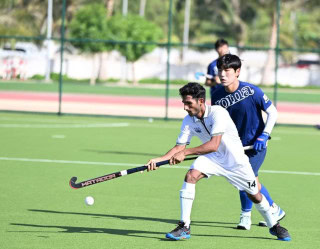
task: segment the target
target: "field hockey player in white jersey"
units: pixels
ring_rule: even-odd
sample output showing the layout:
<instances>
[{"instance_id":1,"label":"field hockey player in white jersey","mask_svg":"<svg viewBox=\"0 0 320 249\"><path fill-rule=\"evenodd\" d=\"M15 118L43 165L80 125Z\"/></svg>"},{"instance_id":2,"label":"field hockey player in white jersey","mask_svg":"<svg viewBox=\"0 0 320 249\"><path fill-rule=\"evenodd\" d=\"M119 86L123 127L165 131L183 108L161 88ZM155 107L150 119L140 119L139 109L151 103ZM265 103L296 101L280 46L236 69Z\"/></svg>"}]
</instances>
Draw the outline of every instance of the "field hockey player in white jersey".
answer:
<instances>
[{"instance_id":1,"label":"field hockey player in white jersey","mask_svg":"<svg viewBox=\"0 0 320 249\"><path fill-rule=\"evenodd\" d=\"M203 178L208 178L214 175L218 176L222 176L237 189L245 191L265 220L271 234L284 241L290 241L291 238L287 230L280 225L271 213L270 205L264 196L260 193L256 183L256 179L244 150L236 128L227 111L222 106L209 106L205 104L205 89L199 83L188 83L179 90L185 110L188 114L183 120L180 134L174 147L161 157L150 159L146 165L148 166L148 171L157 169L156 162L166 160L170 160L171 165L177 164L181 162L189 155L199 155L190 168L185 177L183 185L180 191L181 217L177 227L170 232L166 234L167 239L178 240L191 238L190 232L191 214L192 206L195 196L196 183ZM202 145L191 148L186 148L193 136L199 137L202 141Z\"/></svg>"}]
</instances>

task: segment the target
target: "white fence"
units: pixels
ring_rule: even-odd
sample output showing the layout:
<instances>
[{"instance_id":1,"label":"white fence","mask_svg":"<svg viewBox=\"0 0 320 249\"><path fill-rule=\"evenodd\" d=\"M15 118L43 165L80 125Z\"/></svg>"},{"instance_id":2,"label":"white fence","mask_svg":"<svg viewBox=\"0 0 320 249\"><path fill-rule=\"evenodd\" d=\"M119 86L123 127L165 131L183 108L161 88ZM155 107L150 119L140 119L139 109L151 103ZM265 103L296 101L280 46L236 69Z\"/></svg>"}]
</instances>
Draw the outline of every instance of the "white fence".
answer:
<instances>
[{"instance_id":1,"label":"white fence","mask_svg":"<svg viewBox=\"0 0 320 249\"><path fill-rule=\"evenodd\" d=\"M101 79L109 79L132 80L133 76L132 63L126 63L125 59L116 51L101 54L95 57L88 54L81 54L76 52L70 53L65 51L64 56L63 73L71 78L80 79L87 79L91 78L92 74L99 75ZM0 50L0 57L1 61L0 66L1 78L6 79L19 77L25 79L29 78L36 74L45 75L47 63L47 58L46 49L39 49L34 45L27 43L19 43L25 52L10 50ZM170 56L170 79L180 79L194 81L196 72L206 72L208 64L218 56L215 50L203 52L188 49L182 61L181 49L172 48ZM152 52L144 56L135 63L134 68L135 76L137 80L148 78L166 79L167 65L167 52L165 48L157 48ZM297 86L320 85L320 69L319 65L312 65L301 68L295 65L281 66L278 69L278 82L283 85ZM256 84L260 84L265 63L267 59L267 52L261 51L246 51L241 53L240 57L243 64L240 79L241 80ZM51 61L51 71L57 73L60 71L60 59L59 48L56 44L55 52ZM274 71L270 71L269 79L272 81L266 83L272 84L274 80ZM237 50L231 47L231 52L237 54ZM18 42L16 48L20 47ZM280 60L280 65L284 64Z\"/></svg>"}]
</instances>

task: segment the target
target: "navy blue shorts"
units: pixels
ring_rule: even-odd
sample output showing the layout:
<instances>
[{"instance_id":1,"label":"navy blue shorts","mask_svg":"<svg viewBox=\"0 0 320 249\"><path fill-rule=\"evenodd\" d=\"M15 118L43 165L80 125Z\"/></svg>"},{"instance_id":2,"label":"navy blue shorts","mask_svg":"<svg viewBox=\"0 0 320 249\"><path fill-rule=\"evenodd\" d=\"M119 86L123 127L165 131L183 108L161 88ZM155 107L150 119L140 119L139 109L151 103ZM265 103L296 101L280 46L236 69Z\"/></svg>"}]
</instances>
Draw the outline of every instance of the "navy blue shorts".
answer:
<instances>
[{"instance_id":1,"label":"navy blue shorts","mask_svg":"<svg viewBox=\"0 0 320 249\"><path fill-rule=\"evenodd\" d=\"M252 150L246 150L245 153L249 158L250 163L256 177L258 176L258 172L260 168L264 161L267 151L267 149L265 149L260 152L254 151L256 150L250 149Z\"/></svg>"}]
</instances>

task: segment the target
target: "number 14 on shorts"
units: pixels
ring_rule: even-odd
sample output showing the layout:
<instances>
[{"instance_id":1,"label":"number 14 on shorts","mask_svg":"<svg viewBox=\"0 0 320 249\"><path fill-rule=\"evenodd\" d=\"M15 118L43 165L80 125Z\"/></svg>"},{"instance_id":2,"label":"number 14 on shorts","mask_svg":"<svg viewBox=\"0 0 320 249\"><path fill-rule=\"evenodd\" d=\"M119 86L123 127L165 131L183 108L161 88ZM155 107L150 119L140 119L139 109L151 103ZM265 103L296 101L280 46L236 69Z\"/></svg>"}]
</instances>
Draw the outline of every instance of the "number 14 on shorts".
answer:
<instances>
[{"instance_id":1,"label":"number 14 on shorts","mask_svg":"<svg viewBox=\"0 0 320 249\"><path fill-rule=\"evenodd\" d=\"M248 183L248 187L251 188L255 188L256 187L256 183L255 180L251 182L246 182Z\"/></svg>"}]
</instances>

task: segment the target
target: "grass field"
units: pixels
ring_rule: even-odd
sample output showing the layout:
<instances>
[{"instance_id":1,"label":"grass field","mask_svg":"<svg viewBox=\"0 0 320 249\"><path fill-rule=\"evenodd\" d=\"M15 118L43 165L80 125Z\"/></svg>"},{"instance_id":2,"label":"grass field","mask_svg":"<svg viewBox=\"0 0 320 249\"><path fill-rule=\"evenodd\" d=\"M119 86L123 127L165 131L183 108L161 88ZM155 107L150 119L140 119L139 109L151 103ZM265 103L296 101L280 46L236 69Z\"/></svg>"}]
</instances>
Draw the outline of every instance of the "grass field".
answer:
<instances>
[{"instance_id":1,"label":"grass field","mask_svg":"<svg viewBox=\"0 0 320 249\"><path fill-rule=\"evenodd\" d=\"M127 85L128 86L106 85L98 84L94 86L84 83L75 83L65 82L62 87L63 93L79 93L98 94L113 95L136 96L142 96L165 97L166 93L165 86L159 87L147 87L141 83L140 87ZM320 103L320 88L316 89L283 88L279 88L277 94L278 101L313 103ZM15 82L0 82L0 90L6 90L40 92L59 92L59 85L56 83L39 83L31 82L27 83ZM182 86L170 85L169 97L179 97L178 88ZM264 92L268 95L270 99L274 98L274 88L263 88ZM208 95L209 98L209 91L207 91Z\"/></svg>"},{"instance_id":2,"label":"grass field","mask_svg":"<svg viewBox=\"0 0 320 249\"><path fill-rule=\"evenodd\" d=\"M185 248L216 248L220 249L243 248L289 248L293 249L320 248L319 228L320 214L319 183L320 177L319 154L320 131L313 128L303 128L279 126L274 129L267 158L260 174L260 179L268 188L274 200L286 211L287 215L282 224L291 232L292 242L280 242L268 233L267 229L253 225L250 231L242 231L234 229L239 219L239 201L238 192L222 178L216 177L198 182L192 217L192 236L190 240L174 242L164 239L165 233L173 229L180 215L179 202L179 191L190 162L183 162L179 167L173 168L166 167L150 173L138 173L78 190L71 189L67 183L72 176L77 176L80 181L144 164L148 159L164 153L174 144L179 131L180 121L155 121L151 123L146 120L41 115L1 113L0 120L0 177L1 183L0 200L0 248L8 249L25 248L35 249L82 248ZM95 197L95 205L86 207L84 200L89 195ZM255 209L253 215L253 223L257 224L261 217ZM198 144L196 139L192 145Z\"/></svg>"}]
</instances>

